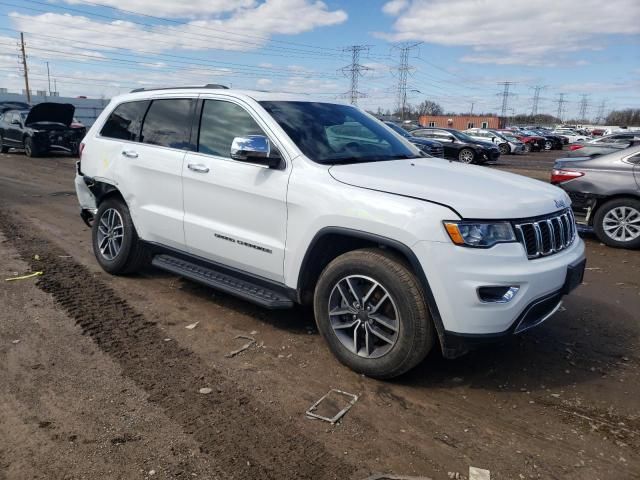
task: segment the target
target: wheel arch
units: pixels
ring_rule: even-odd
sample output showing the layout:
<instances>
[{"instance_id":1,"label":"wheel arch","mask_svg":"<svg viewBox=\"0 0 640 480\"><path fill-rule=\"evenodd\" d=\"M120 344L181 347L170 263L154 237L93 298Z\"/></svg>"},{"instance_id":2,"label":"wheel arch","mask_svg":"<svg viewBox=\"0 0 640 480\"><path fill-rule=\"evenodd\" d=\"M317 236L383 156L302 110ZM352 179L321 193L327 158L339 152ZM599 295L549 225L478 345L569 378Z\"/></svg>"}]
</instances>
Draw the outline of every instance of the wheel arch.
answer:
<instances>
[{"instance_id":1,"label":"wheel arch","mask_svg":"<svg viewBox=\"0 0 640 480\"><path fill-rule=\"evenodd\" d=\"M595 197L595 200L592 212L591 212L589 220L589 226L593 226L596 214L600 209L603 205L612 200L627 198L633 199L640 202L640 194L632 192L621 192L608 196Z\"/></svg>"},{"instance_id":2,"label":"wheel arch","mask_svg":"<svg viewBox=\"0 0 640 480\"><path fill-rule=\"evenodd\" d=\"M342 227L325 227L316 233L309 245L300 266L297 285L298 301L303 304L308 304L312 302L315 286L324 268L334 259L347 252L363 248L374 247L389 251L402 259L417 277L423 289L427 305L443 351L447 356L447 350L445 344L445 331L441 316L431 288L423 268L414 252L406 245L394 239L363 231Z\"/></svg>"}]
</instances>

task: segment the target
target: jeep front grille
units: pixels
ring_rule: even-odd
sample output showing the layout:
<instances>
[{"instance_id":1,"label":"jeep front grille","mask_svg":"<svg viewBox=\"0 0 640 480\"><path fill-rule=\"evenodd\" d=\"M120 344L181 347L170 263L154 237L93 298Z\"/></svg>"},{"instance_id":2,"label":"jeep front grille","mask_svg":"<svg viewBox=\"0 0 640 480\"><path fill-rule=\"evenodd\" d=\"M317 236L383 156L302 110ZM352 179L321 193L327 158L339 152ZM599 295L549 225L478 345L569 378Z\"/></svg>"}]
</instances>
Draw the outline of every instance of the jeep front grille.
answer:
<instances>
[{"instance_id":1,"label":"jeep front grille","mask_svg":"<svg viewBox=\"0 0 640 480\"><path fill-rule=\"evenodd\" d=\"M539 257L551 255L567 248L572 244L576 236L576 230L575 219L570 208L553 214L534 218L529 220L514 222L518 241L523 245L527 253L529 259L539 258Z\"/></svg>"}]
</instances>

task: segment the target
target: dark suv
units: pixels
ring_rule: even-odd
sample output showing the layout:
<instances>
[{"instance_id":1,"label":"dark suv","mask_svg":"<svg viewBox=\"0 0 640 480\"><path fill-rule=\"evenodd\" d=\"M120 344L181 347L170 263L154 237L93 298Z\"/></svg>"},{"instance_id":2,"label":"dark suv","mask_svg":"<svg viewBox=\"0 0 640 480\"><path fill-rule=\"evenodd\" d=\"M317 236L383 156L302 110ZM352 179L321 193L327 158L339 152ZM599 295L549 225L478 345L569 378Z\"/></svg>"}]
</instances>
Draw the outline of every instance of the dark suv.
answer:
<instances>
[{"instance_id":1,"label":"dark suv","mask_svg":"<svg viewBox=\"0 0 640 480\"><path fill-rule=\"evenodd\" d=\"M593 158L564 158L556 160L551 177L551 183L563 188L570 196L577 223L592 228L600 241L612 247L629 248L640 248L640 145Z\"/></svg>"},{"instance_id":2,"label":"dark suv","mask_svg":"<svg viewBox=\"0 0 640 480\"><path fill-rule=\"evenodd\" d=\"M479 164L491 161L497 161L501 155L498 146L490 142L479 141L455 129L437 128L421 128L411 132L412 136L427 138L435 140L439 142L443 145L445 158L455 159L463 163L475 163Z\"/></svg>"}]
</instances>

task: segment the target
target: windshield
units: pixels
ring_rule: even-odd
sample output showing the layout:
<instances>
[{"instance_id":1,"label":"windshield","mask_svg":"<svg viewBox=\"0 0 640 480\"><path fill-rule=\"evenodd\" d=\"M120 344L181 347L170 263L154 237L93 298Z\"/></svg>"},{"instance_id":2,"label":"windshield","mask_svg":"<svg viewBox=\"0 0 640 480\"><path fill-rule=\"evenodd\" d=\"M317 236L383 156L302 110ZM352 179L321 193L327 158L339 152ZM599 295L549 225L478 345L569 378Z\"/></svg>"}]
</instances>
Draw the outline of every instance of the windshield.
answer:
<instances>
[{"instance_id":1,"label":"windshield","mask_svg":"<svg viewBox=\"0 0 640 480\"><path fill-rule=\"evenodd\" d=\"M466 134L459 131L451 130L447 130L452 134L458 139L465 142L477 143L479 141L475 139Z\"/></svg>"},{"instance_id":2,"label":"windshield","mask_svg":"<svg viewBox=\"0 0 640 480\"><path fill-rule=\"evenodd\" d=\"M385 124L397 133L403 136L404 137L411 137L411 135L405 130L401 127L393 123L389 122L385 122Z\"/></svg>"},{"instance_id":3,"label":"windshield","mask_svg":"<svg viewBox=\"0 0 640 480\"><path fill-rule=\"evenodd\" d=\"M352 106L327 103L288 101L262 101L261 105L278 123L292 140L309 159L323 164L367 162L421 157L419 150L395 136L380 122Z\"/></svg>"}]
</instances>

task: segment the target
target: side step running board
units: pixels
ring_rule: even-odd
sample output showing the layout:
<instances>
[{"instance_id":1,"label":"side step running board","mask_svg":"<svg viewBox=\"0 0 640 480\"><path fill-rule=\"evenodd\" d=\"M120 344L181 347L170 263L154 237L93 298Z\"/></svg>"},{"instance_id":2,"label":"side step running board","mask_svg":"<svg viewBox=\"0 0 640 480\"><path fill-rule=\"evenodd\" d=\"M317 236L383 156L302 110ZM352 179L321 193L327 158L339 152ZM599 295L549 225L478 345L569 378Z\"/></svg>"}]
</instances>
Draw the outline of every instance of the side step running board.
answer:
<instances>
[{"instance_id":1,"label":"side step running board","mask_svg":"<svg viewBox=\"0 0 640 480\"><path fill-rule=\"evenodd\" d=\"M176 274L254 303L269 309L284 309L293 307L293 301L284 294L275 290L221 271L165 254L153 256L152 265L156 267Z\"/></svg>"}]
</instances>

